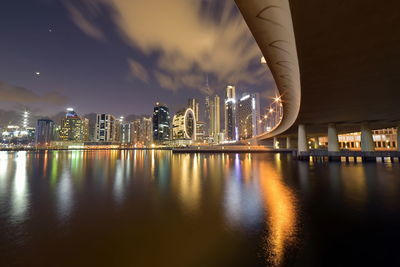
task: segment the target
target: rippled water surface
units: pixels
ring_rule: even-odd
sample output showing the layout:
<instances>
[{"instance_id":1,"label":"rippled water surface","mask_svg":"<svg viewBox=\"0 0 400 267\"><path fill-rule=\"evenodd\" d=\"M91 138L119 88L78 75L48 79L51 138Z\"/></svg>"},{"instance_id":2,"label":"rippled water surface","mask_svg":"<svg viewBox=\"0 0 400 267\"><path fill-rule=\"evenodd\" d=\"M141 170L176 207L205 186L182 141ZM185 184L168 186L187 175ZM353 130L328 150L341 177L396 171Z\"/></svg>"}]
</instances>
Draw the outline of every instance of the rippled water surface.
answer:
<instances>
[{"instance_id":1,"label":"rippled water surface","mask_svg":"<svg viewBox=\"0 0 400 267\"><path fill-rule=\"evenodd\" d=\"M287 154L174 154L168 151L50 151L41 153L25 152L0 152L0 266L364 266L400 266L399 242L400 238L400 163L312 163L295 161Z\"/></svg>"}]
</instances>

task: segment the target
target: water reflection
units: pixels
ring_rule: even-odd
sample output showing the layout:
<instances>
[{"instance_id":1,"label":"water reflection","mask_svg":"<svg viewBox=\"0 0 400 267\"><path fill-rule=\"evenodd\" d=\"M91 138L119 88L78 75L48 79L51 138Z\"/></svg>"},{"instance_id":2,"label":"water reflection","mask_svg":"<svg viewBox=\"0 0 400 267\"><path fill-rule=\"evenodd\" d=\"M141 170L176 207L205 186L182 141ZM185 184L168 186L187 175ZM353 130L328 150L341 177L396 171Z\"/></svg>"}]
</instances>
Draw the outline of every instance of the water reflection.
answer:
<instances>
[{"instance_id":1,"label":"water reflection","mask_svg":"<svg viewBox=\"0 0 400 267\"><path fill-rule=\"evenodd\" d=\"M24 219L25 214L27 210L27 197L28 199L27 192L27 168L26 164L27 160L27 151L20 151L19 153L18 151L14 160L16 165L13 185L12 196L12 203L11 216L12 220L16 221L20 221Z\"/></svg>"},{"instance_id":2,"label":"water reflection","mask_svg":"<svg viewBox=\"0 0 400 267\"><path fill-rule=\"evenodd\" d=\"M378 217L370 214L386 216L384 222L400 223L400 178L399 164L356 164L299 162L291 160L290 155L270 154L175 154L168 151L55 151L39 153L21 152L16 153L0 152L0 246L13 253L23 244L29 249L41 248L56 258L70 251L56 247L68 247L74 252L82 251L85 240L95 243L94 247L84 246L93 255L109 250L109 246L121 248L116 253L123 256L120 266L132 266L131 261L146 263L154 250L164 251L163 260L155 258L153 266L167 265L174 266L211 266L205 259L215 259L219 266L276 266L287 265L287 259L295 261L312 257L316 247L329 255L330 237L325 232L345 233L349 230L336 228L354 222L361 223L365 217L376 223ZM385 231L385 227L371 229L366 225L367 237L376 232ZM67 230L63 232L65 240L56 236L60 229ZM177 253L186 259L179 265ZM140 251L132 260L131 251ZM196 255L200 258L195 264L191 261ZM371 246L386 242L367 242ZM99 248L104 236L107 243ZM351 242L351 236L346 236L346 242ZM119 258L112 254L109 259Z\"/></svg>"},{"instance_id":3,"label":"water reflection","mask_svg":"<svg viewBox=\"0 0 400 267\"><path fill-rule=\"evenodd\" d=\"M267 227L267 234L265 238L266 243L264 249L267 256L267 260L269 264L277 266L280 265L285 253L285 249L295 241L297 223L296 206L295 196L288 187L284 185L283 180L282 173L277 171L280 168L275 168L270 162L260 162L259 166L260 180L260 186L263 197L265 212L268 220Z\"/></svg>"},{"instance_id":4,"label":"water reflection","mask_svg":"<svg viewBox=\"0 0 400 267\"><path fill-rule=\"evenodd\" d=\"M64 166L61 176L60 180L57 186L57 200L58 204L57 211L62 221L66 220L69 216L70 215L73 203L73 186L71 178L70 169Z\"/></svg>"}]
</instances>

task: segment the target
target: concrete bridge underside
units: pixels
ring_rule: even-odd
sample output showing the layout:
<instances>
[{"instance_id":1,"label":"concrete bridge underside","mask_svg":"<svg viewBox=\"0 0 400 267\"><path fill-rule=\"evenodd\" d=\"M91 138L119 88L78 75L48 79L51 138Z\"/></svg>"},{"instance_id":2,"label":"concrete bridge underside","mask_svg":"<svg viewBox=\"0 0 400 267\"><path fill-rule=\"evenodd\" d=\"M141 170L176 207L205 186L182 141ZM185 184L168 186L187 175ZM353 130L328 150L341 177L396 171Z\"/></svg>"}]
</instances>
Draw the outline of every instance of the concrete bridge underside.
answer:
<instances>
[{"instance_id":1,"label":"concrete bridge underside","mask_svg":"<svg viewBox=\"0 0 400 267\"><path fill-rule=\"evenodd\" d=\"M260 135L256 138L260 140L278 135L283 136L297 133L299 124L307 125L307 134L327 134L328 124L335 123L338 133L360 131L360 123L368 123L370 129L397 126L400 118L400 2L391 0L381 2L373 0L331 1L309 0L236 0L237 4L266 59L281 94L284 108L284 115L282 123L270 133Z\"/></svg>"}]
</instances>

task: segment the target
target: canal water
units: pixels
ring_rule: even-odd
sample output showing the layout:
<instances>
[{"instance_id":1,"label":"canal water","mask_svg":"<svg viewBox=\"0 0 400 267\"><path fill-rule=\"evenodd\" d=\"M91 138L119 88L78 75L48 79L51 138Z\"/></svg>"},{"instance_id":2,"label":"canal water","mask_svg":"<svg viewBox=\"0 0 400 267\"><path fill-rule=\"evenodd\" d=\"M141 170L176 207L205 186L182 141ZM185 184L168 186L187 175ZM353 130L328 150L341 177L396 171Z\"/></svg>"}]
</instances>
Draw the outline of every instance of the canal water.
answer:
<instances>
[{"instance_id":1,"label":"canal water","mask_svg":"<svg viewBox=\"0 0 400 267\"><path fill-rule=\"evenodd\" d=\"M241 266L400 266L400 163L317 163L296 161L288 154L257 153L253 154L173 154L169 151L117 151L104 151L0 152L0 266Z\"/></svg>"}]
</instances>

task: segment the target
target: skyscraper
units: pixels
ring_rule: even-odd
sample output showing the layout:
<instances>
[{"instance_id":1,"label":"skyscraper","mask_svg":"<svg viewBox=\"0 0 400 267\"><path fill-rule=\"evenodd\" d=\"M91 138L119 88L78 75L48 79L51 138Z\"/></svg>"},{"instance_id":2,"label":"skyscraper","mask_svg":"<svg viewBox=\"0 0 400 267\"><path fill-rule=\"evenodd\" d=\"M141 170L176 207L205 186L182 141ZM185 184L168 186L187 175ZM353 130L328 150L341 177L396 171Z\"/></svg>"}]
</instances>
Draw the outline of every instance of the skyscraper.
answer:
<instances>
[{"instance_id":1,"label":"skyscraper","mask_svg":"<svg viewBox=\"0 0 400 267\"><path fill-rule=\"evenodd\" d=\"M236 116L236 98L235 87L233 86L228 85L226 89L225 110L225 139L228 140L233 141L238 139L237 133Z\"/></svg>"},{"instance_id":2,"label":"skyscraper","mask_svg":"<svg viewBox=\"0 0 400 267\"><path fill-rule=\"evenodd\" d=\"M220 132L220 97L217 95L215 95L213 99L210 103L210 137L211 135L214 139L214 142L216 142L218 137L218 135Z\"/></svg>"},{"instance_id":3,"label":"skyscraper","mask_svg":"<svg viewBox=\"0 0 400 267\"><path fill-rule=\"evenodd\" d=\"M157 102L154 108L153 115L153 138L154 142L158 144L162 144L166 141L170 140L170 116L168 107L164 104Z\"/></svg>"},{"instance_id":4,"label":"skyscraper","mask_svg":"<svg viewBox=\"0 0 400 267\"><path fill-rule=\"evenodd\" d=\"M150 117L142 117L141 121L140 134L140 138L139 136L140 141L143 146L150 146L152 143L153 142L152 137L153 137L152 132L152 118Z\"/></svg>"},{"instance_id":5,"label":"skyscraper","mask_svg":"<svg viewBox=\"0 0 400 267\"><path fill-rule=\"evenodd\" d=\"M226 99L236 99L236 91L235 87L236 86L228 85L226 89Z\"/></svg>"},{"instance_id":6,"label":"skyscraper","mask_svg":"<svg viewBox=\"0 0 400 267\"><path fill-rule=\"evenodd\" d=\"M192 109L194 113L196 121L199 121L200 120L199 115L199 103L197 99L193 98L189 98L188 101L188 108Z\"/></svg>"},{"instance_id":7,"label":"skyscraper","mask_svg":"<svg viewBox=\"0 0 400 267\"><path fill-rule=\"evenodd\" d=\"M140 141L141 125L141 120L139 119L137 119L133 121L132 138L133 144L140 145Z\"/></svg>"},{"instance_id":8,"label":"skyscraper","mask_svg":"<svg viewBox=\"0 0 400 267\"><path fill-rule=\"evenodd\" d=\"M240 140L252 138L253 137L260 133L260 109L259 96L258 92L253 94L243 94L242 98L238 102L238 115L237 122L238 120L239 138Z\"/></svg>"},{"instance_id":9,"label":"skyscraper","mask_svg":"<svg viewBox=\"0 0 400 267\"><path fill-rule=\"evenodd\" d=\"M41 146L45 146L50 144L50 142L54 140L55 132L55 125L53 121L48 119L39 119L37 122L36 126L35 137L35 141L36 145Z\"/></svg>"},{"instance_id":10,"label":"skyscraper","mask_svg":"<svg viewBox=\"0 0 400 267\"><path fill-rule=\"evenodd\" d=\"M211 109L210 96L206 96L205 101L204 115L205 121L206 122L205 125L204 129L206 134L209 136L212 136L211 125Z\"/></svg>"},{"instance_id":11,"label":"skyscraper","mask_svg":"<svg viewBox=\"0 0 400 267\"><path fill-rule=\"evenodd\" d=\"M25 130L25 129L29 128L30 124L30 112L27 110L25 110L22 115L21 126L21 128Z\"/></svg>"},{"instance_id":12,"label":"skyscraper","mask_svg":"<svg viewBox=\"0 0 400 267\"><path fill-rule=\"evenodd\" d=\"M61 122L61 126L59 134L61 141L87 141L89 136L89 123L88 119L79 117L75 111L71 108L68 108L65 118L63 118Z\"/></svg>"},{"instance_id":13,"label":"skyscraper","mask_svg":"<svg viewBox=\"0 0 400 267\"><path fill-rule=\"evenodd\" d=\"M118 131L117 132L116 127L118 124L114 116L109 114L97 114L96 123L95 140L99 142L110 142L115 141L119 138L116 138Z\"/></svg>"},{"instance_id":14,"label":"skyscraper","mask_svg":"<svg viewBox=\"0 0 400 267\"><path fill-rule=\"evenodd\" d=\"M125 121L124 122L123 117L121 117L120 122L120 128L119 135L120 133L119 141L120 141L122 145L128 146L132 144L132 137L133 123L131 122Z\"/></svg>"}]
</instances>

